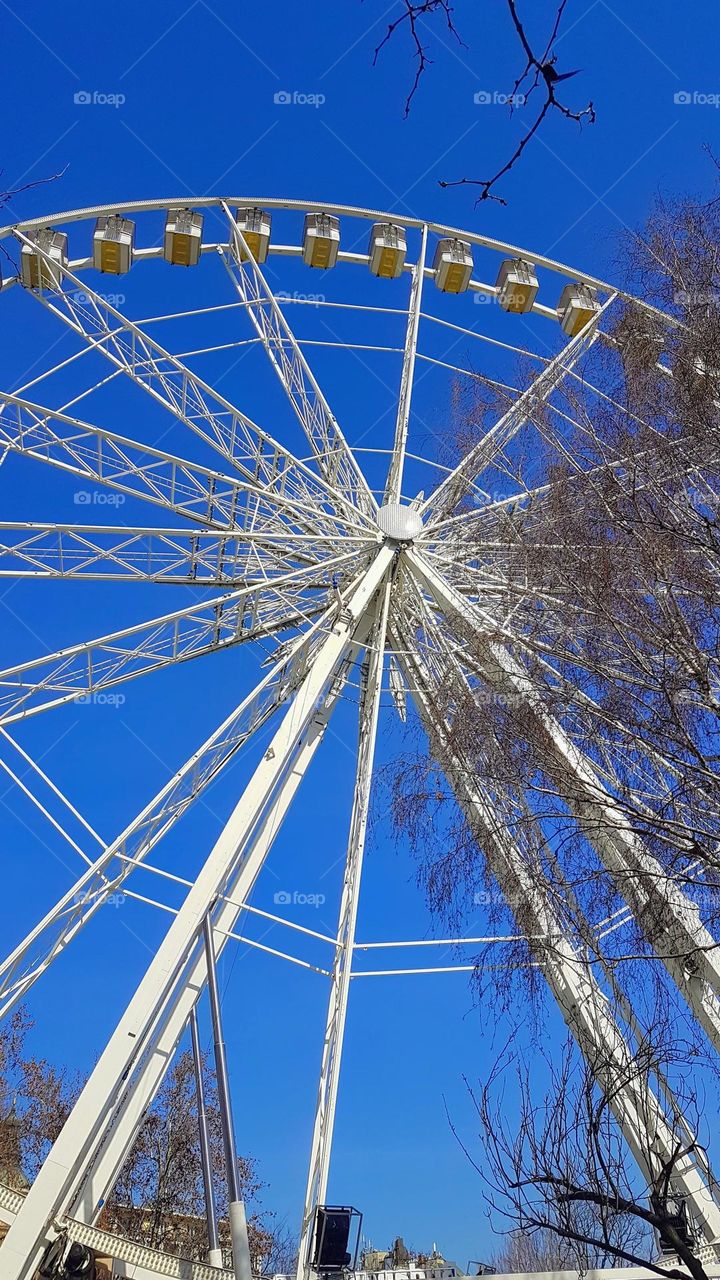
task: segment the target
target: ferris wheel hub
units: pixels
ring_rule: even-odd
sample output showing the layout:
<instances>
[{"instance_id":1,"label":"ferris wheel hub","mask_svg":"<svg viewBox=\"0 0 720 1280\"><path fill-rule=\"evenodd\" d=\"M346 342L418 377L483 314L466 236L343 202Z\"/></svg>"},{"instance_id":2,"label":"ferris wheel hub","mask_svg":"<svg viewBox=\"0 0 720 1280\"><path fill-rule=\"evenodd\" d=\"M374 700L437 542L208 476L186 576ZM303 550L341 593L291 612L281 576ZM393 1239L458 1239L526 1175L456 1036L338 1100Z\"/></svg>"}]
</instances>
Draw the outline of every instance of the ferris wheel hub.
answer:
<instances>
[{"instance_id":1,"label":"ferris wheel hub","mask_svg":"<svg viewBox=\"0 0 720 1280\"><path fill-rule=\"evenodd\" d=\"M418 512L413 507L399 503L389 503L380 508L377 515L377 524L381 531L391 540L401 542L412 542L422 530L422 520Z\"/></svg>"}]
</instances>

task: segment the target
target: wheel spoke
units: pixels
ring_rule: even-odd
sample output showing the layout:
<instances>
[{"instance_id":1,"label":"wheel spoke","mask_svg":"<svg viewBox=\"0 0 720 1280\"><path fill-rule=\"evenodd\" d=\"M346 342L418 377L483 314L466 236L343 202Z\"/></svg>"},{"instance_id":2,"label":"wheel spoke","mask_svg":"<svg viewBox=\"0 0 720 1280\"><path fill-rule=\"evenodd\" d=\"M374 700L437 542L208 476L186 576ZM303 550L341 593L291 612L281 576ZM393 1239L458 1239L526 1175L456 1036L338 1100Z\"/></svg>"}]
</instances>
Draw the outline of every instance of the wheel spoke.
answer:
<instances>
[{"instance_id":1,"label":"wheel spoke","mask_svg":"<svg viewBox=\"0 0 720 1280\"><path fill-rule=\"evenodd\" d=\"M42 303L110 362L230 461L245 478L269 490L277 489L303 504L334 509L333 496L326 486L303 464L225 399L68 270L62 267L62 277L74 287L75 295L64 288L30 292L31 296ZM52 266L52 260L36 246L32 247ZM25 244L31 243L18 231L17 238ZM88 302L78 302L78 295Z\"/></svg>"},{"instance_id":2,"label":"wheel spoke","mask_svg":"<svg viewBox=\"0 0 720 1280\"><path fill-rule=\"evenodd\" d=\"M237 529L286 533L295 525L302 532L326 531L337 537L338 526L323 510L303 507L281 493L223 475L186 460L7 393L0 393L0 446L30 456L123 493L140 497L175 513L214 528Z\"/></svg>"},{"instance_id":3,"label":"wheel spoke","mask_svg":"<svg viewBox=\"0 0 720 1280\"><path fill-rule=\"evenodd\" d=\"M385 487L384 504L398 502L401 494L415 368L424 279L427 239L427 226L423 226L420 253L413 270L402 371L393 452Z\"/></svg>"},{"instance_id":4,"label":"wheel spoke","mask_svg":"<svg viewBox=\"0 0 720 1280\"><path fill-rule=\"evenodd\" d=\"M477 479L493 462L512 439L533 416L539 406L558 386L598 337L598 326L608 310L616 302L617 294L612 294L579 334L569 342L517 399L485 436L466 455L451 474L444 479L419 511L427 524L434 525L453 512L457 505L472 489Z\"/></svg>"},{"instance_id":5,"label":"wheel spoke","mask_svg":"<svg viewBox=\"0 0 720 1280\"><path fill-rule=\"evenodd\" d=\"M244 586L290 572L293 568L331 558L338 542L322 536L280 535L172 529L0 522L0 577L31 577L76 578L89 581L110 580L213 586ZM349 548L363 545L364 539L346 538Z\"/></svg>"},{"instance_id":6,"label":"wheel spoke","mask_svg":"<svg viewBox=\"0 0 720 1280\"><path fill-rule=\"evenodd\" d=\"M281 578L244 588L122 630L5 670L0 672L0 723L7 724L63 704L94 695L152 671L294 627L325 609L337 590L336 584L358 568L368 554L350 553L324 564L303 568Z\"/></svg>"},{"instance_id":7,"label":"wheel spoke","mask_svg":"<svg viewBox=\"0 0 720 1280\"><path fill-rule=\"evenodd\" d=\"M321 475L334 490L340 489L345 505L374 522L377 505L363 474L306 360L288 323L228 207L223 205L230 227L230 242L227 250L220 251L223 262L266 350L316 457Z\"/></svg>"}]
</instances>

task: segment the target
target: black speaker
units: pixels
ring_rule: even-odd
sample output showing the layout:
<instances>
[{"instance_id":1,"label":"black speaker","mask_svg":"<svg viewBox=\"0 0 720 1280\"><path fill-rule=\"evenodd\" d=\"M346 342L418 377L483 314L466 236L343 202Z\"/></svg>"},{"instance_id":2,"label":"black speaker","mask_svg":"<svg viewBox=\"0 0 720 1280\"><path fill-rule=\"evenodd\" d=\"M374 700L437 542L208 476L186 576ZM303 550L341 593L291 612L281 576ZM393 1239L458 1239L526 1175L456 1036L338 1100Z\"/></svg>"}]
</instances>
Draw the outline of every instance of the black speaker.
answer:
<instances>
[{"instance_id":1,"label":"black speaker","mask_svg":"<svg viewBox=\"0 0 720 1280\"><path fill-rule=\"evenodd\" d=\"M652 1207L660 1217L665 1219L666 1224L675 1231L683 1244L689 1249L693 1249L697 1242L688 1219L686 1200L674 1196L665 1201L659 1197L652 1197ZM672 1240L667 1238L662 1228L658 1230L660 1250L664 1256L676 1255L676 1249Z\"/></svg>"},{"instance_id":2,"label":"black speaker","mask_svg":"<svg viewBox=\"0 0 720 1280\"><path fill-rule=\"evenodd\" d=\"M342 1207L317 1206L314 1239L314 1246L310 1264L313 1269L320 1273L340 1272L350 1267L352 1256L348 1248L352 1220L356 1213L353 1209Z\"/></svg>"}]
</instances>

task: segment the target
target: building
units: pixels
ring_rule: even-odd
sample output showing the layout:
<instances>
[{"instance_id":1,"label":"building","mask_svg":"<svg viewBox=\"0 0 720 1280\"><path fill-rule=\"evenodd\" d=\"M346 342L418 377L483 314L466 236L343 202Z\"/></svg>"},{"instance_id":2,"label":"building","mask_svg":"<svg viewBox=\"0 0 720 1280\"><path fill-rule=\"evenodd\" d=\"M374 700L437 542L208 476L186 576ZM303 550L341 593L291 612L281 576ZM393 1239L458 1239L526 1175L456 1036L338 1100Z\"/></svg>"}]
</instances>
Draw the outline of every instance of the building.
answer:
<instances>
[{"instance_id":1,"label":"building","mask_svg":"<svg viewBox=\"0 0 720 1280\"><path fill-rule=\"evenodd\" d=\"M397 1237L390 1250L377 1250L369 1246L362 1250L360 1261L360 1269L355 1273L357 1280L458 1280L465 1275L464 1269L446 1258L439 1252L434 1242L430 1253L411 1254L405 1245L402 1237Z\"/></svg>"}]
</instances>

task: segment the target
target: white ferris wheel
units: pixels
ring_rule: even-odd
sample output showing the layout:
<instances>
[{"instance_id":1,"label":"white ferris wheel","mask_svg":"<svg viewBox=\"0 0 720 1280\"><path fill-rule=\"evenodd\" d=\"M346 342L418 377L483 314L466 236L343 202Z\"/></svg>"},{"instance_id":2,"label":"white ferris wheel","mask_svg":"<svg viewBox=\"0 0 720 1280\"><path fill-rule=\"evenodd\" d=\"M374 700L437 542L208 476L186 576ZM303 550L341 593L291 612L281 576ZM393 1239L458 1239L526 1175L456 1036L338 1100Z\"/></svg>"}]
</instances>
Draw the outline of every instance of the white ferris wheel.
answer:
<instances>
[{"instance_id":1,"label":"white ferris wheel","mask_svg":"<svg viewBox=\"0 0 720 1280\"><path fill-rule=\"evenodd\" d=\"M488 481L545 414L569 423L567 387L603 398L588 363L623 295L602 281L535 253L457 229L371 210L295 201L211 197L192 202L155 200L71 211L3 230L20 259L17 274L4 273L2 302L71 334L74 352L55 363L48 353L25 383L0 395L0 492L10 493L18 454L50 479L64 476L147 507L145 523L0 521L0 573L3 577L185 585L198 589L198 602L104 634L100 624L75 643L7 666L0 672L0 729L36 778L52 782L15 737L28 719L175 665L241 645L273 646L260 680L175 773L0 964L0 1015L14 1008L91 922L105 901L152 867L153 850L255 734L269 726L268 744L196 877L182 884L185 897L33 1185L25 1195L0 1186L0 1212L10 1229L0 1250L5 1280L30 1280L55 1240L112 1255L129 1275L218 1276L211 1265L181 1263L100 1231L97 1218L221 952L237 935L251 892L349 681L359 693L356 777L336 938L329 938L328 1005L299 1254L301 1274L310 1267L316 1209L325 1204L346 1016L356 957L356 925L381 696L387 689L401 718L411 702L492 875L519 910L534 959L588 1062L608 1082L632 1051L581 943L566 928L555 896L493 811L491 794L454 749L447 702L438 695L450 677L471 699L482 685L511 691L541 729L554 764L569 778L579 817L591 813L594 850L641 929L661 902L672 942L659 956L694 1018L720 1048L720 959L684 890L670 881L622 817L609 780L579 748L570 729L535 697L523 663L522 618L503 578L503 515L546 498L552 482L498 485ZM420 368L501 388L508 405L455 464L418 442L416 399ZM392 411L366 445L335 416L332 391L311 370L336 349L398 354ZM259 424L196 370L210 354L236 358L240 347L260 353L283 391L295 434L272 429L277 405ZM670 1155L672 1098L639 1083L614 1093L614 1115L642 1171L649 1177L647 1131L659 1162ZM720 1240L720 1209L710 1168L691 1146L674 1178L706 1245ZM139 322L128 319L106 280L148 271L160 293L172 279L172 305ZM109 429L97 421L121 384L175 433ZM348 298L279 289L269 281L305 268L342 282ZM306 317L330 314L362 322L362 342L316 327L312 339L298 336ZM481 351L480 375L437 354L438 331ZM191 351L164 337L199 317L221 328ZM533 359L537 374L522 390L506 382L508 358ZM465 663L457 633L471 634L482 657L482 672ZM699 971L690 975L676 959L679 950L699 955ZM382 340L391 321L402 336L394 347ZM503 376L486 374L496 356ZM351 286L362 275L361 302Z\"/></svg>"}]
</instances>

